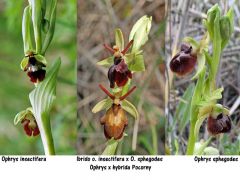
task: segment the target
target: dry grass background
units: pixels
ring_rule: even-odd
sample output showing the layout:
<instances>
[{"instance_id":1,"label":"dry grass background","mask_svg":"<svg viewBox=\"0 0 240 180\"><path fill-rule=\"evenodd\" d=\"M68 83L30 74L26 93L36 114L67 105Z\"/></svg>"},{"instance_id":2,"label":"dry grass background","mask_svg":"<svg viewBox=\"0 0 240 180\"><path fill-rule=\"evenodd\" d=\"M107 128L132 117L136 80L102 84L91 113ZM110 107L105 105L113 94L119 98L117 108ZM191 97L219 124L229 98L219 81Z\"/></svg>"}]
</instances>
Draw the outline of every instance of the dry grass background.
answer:
<instances>
[{"instance_id":1,"label":"dry grass background","mask_svg":"<svg viewBox=\"0 0 240 180\"><path fill-rule=\"evenodd\" d=\"M221 58L221 64L217 82L219 87L223 85L224 89L222 104L230 108L231 116L233 123L233 129L229 135L226 135L213 141L211 145L220 149L220 152L226 154L240 154L240 148L239 143L240 123L239 119L240 115L240 110L239 106L240 102L240 40L239 36L240 34L239 22L240 14L240 1L234 1L236 2L233 6L235 15L235 31L228 46L225 48ZM233 4L233 0L207 0L203 1L197 0L172 0L169 4L169 11L166 40L166 53L168 61L169 62L171 58L172 50L180 45L182 39L186 36L194 37L196 40L200 40L204 32L204 28L202 25L202 18L206 17L207 10L216 3L220 4L221 9L226 12L229 7L229 4ZM189 85L191 81L192 73L186 77L182 78L175 78L172 83L172 87L169 96L168 108L170 109L168 116L168 123L166 135L167 137L167 143L170 149L171 153L175 153L176 148L174 144L175 139L179 144L180 149L179 154L185 152L189 128L187 123L184 132L179 132L179 123L175 124L174 115L180 99L186 89ZM201 138L207 139L208 134L204 124L201 129Z\"/></svg>"},{"instance_id":2,"label":"dry grass background","mask_svg":"<svg viewBox=\"0 0 240 180\"><path fill-rule=\"evenodd\" d=\"M103 84L106 88L110 86L107 77L107 68L97 66L95 63L111 55L103 48L103 43L114 45L114 29L119 27L123 31L125 42L127 42L130 31L135 22L145 14L153 17L152 27L149 40L143 48L146 68L146 72L135 73L132 84L137 86L137 91L132 94L128 99L136 106L140 114L140 119L137 123L129 116L129 124L125 131L128 135L119 146L117 154L164 154L164 91L164 68L163 64L164 56L165 10L165 5L164 0L125 0L121 1L115 0L101 0L97 1L93 0L78 0L78 35L77 39L78 43L78 73L77 77L78 81L78 131L77 150L79 154L101 154L106 144L106 140L103 133L103 129L100 124L100 118L105 112L94 114L90 111L96 103L107 96L97 87L99 83ZM132 152L132 144L136 144L136 151Z\"/></svg>"}]
</instances>

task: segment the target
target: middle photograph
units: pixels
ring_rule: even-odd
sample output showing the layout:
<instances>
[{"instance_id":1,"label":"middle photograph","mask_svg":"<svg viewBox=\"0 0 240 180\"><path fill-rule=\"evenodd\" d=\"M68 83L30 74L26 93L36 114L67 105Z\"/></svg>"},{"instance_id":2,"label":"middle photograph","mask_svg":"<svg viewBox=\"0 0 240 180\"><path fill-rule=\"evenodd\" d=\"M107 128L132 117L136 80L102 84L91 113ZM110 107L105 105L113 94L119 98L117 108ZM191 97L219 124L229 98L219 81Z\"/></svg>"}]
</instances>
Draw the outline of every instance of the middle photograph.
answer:
<instances>
[{"instance_id":1,"label":"middle photograph","mask_svg":"<svg viewBox=\"0 0 240 180\"><path fill-rule=\"evenodd\" d=\"M100 155L153 155L164 154L165 130L164 102L165 80L164 50L165 18L165 4L164 0L152 1L125 1L106 0L96 1L92 0L86 1L82 0L78 0L78 72L77 76L78 80L78 127L77 154Z\"/></svg>"}]
</instances>

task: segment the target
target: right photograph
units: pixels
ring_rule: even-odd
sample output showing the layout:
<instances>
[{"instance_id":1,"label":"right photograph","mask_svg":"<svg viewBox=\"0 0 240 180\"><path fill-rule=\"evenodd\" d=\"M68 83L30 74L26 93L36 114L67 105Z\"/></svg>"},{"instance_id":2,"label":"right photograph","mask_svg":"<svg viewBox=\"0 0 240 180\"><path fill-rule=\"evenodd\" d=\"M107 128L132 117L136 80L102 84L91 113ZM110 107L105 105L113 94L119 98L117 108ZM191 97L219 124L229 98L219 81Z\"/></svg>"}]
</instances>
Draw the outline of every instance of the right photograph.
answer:
<instances>
[{"instance_id":1,"label":"right photograph","mask_svg":"<svg viewBox=\"0 0 240 180\"><path fill-rule=\"evenodd\" d=\"M166 133L165 150L168 155L240 155L240 123L239 119L240 115L240 111L239 107L240 103L240 62L239 58L240 54L240 43L239 39L240 31L239 25L240 7L239 1L225 0L208 0L204 1L192 0L184 0L180 1L174 0L168 1L168 17L166 31L166 74L165 95Z\"/></svg>"}]
</instances>

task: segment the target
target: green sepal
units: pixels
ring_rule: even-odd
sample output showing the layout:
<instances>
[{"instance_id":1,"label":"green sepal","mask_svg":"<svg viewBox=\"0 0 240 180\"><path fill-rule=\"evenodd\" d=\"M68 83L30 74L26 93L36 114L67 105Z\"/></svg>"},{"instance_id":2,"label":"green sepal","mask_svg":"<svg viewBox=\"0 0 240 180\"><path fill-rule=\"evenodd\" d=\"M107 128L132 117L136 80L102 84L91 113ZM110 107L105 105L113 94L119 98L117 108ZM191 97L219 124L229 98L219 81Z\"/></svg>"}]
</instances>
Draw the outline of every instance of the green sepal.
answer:
<instances>
[{"instance_id":1,"label":"green sepal","mask_svg":"<svg viewBox=\"0 0 240 180\"><path fill-rule=\"evenodd\" d=\"M29 58L28 57L24 57L21 62L20 65L21 69L24 71L26 68L28 64Z\"/></svg>"},{"instance_id":2,"label":"green sepal","mask_svg":"<svg viewBox=\"0 0 240 180\"><path fill-rule=\"evenodd\" d=\"M124 48L124 41L123 34L121 30L122 29L117 28L116 30L115 28L115 41L116 45L120 50L121 52Z\"/></svg>"},{"instance_id":3,"label":"green sepal","mask_svg":"<svg viewBox=\"0 0 240 180\"><path fill-rule=\"evenodd\" d=\"M194 38L190 37L185 37L183 40L183 42L185 42L191 46L194 48L192 49L198 49L199 48L199 44Z\"/></svg>"},{"instance_id":4,"label":"green sepal","mask_svg":"<svg viewBox=\"0 0 240 180\"><path fill-rule=\"evenodd\" d=\"M92 112L95 113L96 113L102 110L107 110L111 107L113 102L110 98L107 98L99 102L93 107Z\"/></svg>"},{"instance_id":5,"label":"green sepal","mask_svg":"<svg viewBox=\"0 0 240 180\"><path fill-rule=\"evenodd\" d=\"M222 105L220 104L215 104L213 108L212 116L215 118L217 118L218 115L222 113L225 115L229 115L229 109L228 109Z\"/></svg>"},{"instance_id":6,"label":"green sepal","mask_svg":"<svg viewBox=\"0 0 240 180\"><path fill-rule=\"evenodd\" d=\"M121 104L121 107L131 115L133 116L135 120L137 120L139 116L138 112L134 105L128 101L127 100L123 100Z\"/></svg>"},{"instance_id":7,"label":"green sepal","mask_svg":"<svg viewBox=\"0 0 240 180\"><path fill-rule=\"evenodd\" d=\"M95 64L102 66L109 67L113 65L114 61L114 57L112 56L109 57L98 62Z\"/></svg>"},{"instance_id":8,"label":"green sepal","mask_svg":"<svg viewBox=\"0 0 240 180\"><path fill-rule=\"evenodd\" d=\"M15 116L14 121L14 125L16 125L27 117L28 119L33 118L34 118L32 108L31 107L27 108L27 109L20 112Z\"/></svg>"}]
</instances>

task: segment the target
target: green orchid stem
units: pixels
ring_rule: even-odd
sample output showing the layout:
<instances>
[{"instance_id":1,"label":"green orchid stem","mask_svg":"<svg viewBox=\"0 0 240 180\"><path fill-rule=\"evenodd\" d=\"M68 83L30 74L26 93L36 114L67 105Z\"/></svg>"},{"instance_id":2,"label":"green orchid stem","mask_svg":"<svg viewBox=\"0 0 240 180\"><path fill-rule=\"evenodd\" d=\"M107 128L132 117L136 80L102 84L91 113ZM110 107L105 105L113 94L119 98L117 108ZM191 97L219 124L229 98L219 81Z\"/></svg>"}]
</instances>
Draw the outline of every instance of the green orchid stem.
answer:
<instances>
[{"instance_id":1,"label":"green orchid stem","mask_svg":"<svg viewBox=\"0 0 240 180\"><path fill-rule=\"evenodd\" d=\"M40 127L40 132L43 145L44 149L45 155L55 155L55 151L53 139L52 134L50 122L49 116L42 116L42 118L43 124L42 122L43 127L41 129Z\"/></svg>"},{"instance_id":2,"label":"green orchid stem","mask_svg":"<svg viewBox=\"0 0 240 180\"><path fill-rule=\"evenodd\" d=\"M195 122L191 121L190 124L190 135L188 140L187 153L185 154L189 155L193 155L194 151L194 150L196 139L194 132L196 123L196 120Z\"/></svg>"}]
</instances>

